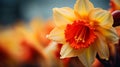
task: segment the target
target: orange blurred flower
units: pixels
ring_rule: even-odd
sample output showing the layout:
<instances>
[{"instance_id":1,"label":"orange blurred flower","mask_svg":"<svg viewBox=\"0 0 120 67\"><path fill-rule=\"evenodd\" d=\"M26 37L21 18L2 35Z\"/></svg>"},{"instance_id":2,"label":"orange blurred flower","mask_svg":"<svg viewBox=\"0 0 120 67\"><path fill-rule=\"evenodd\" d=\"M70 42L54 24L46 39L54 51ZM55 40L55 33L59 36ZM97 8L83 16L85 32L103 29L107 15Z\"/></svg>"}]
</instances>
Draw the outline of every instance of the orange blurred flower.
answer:
<instances>
[{"instance_id":1,"label":"orange blurred flower","mask_svg":"<svg viewBox=\"0 0 120 67\"><path fill-rule=\"evenodd\" d=\"M41 43L36 39L36 35L33 33L36 31L32 31L32 29L28 26L22 23L18 23L20 24L15 24L14 26L8 27L10 28L0 30L0 46L9 56L7 57L10 57L18 62L25 62L32 61L35 57L34 53L38 53L36 54L39 55L39 59L42 60L40 63L42 62L43 67L46 66L50 65L49 64L49 62L47 58L49 56L47 56L45 52L44 54L44 49L42 45L42 43ZM40 29L39 32L41 32Z\"/></svg>"},{"instance_id":2,"label":"orange blurred flower","mask_svg":"<svg viewBox=\"0 0 120 67\"><path fill-rule=\"evenodd\" d=\"M120 0L110 0L110 4L111 8L110 6L110 12L112 12L116 10L120 10Z\"/></svg>"},{"instance_id":3,"label":"orange blurred flower","mask_svg":"<svg viewBox=\"0 0 120 67\"><path fill-rule=\"evenodd\" d=\"M38 43L41 43L43 47L47 47L50 42L50 40L46 38L46 35L50 33L50 32L54 27L53 21L51 20L44 21L38 18L35 18L31 20L30 25L31 30L32 28L33 33L38 41L40 42Z\"/></svg>"}]
</instances>

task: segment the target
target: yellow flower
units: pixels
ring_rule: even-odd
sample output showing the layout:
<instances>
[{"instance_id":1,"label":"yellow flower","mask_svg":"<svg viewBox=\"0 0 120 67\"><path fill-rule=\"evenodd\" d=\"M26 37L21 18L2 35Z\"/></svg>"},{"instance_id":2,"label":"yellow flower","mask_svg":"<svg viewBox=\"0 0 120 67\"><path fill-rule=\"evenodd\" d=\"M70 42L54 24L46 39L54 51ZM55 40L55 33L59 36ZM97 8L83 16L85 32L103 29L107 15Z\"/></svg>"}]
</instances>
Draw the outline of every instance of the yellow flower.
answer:
<instances>
[{"instance_id":1,"label":"yellow flower","mask_svg":"<svg viewBox=\"0 0 120 67\"><path fill-rule=\"evenodd\" d=\"M47 37L52 40L57 42L63 44L60 54L61 54L61 58L78 57L79 59L85 67L91 67L91 65L93 62L97 54L97 52L101 59L105 59L108 60L109 58L109 51L108 44L111 43L116 43L118 41L118 37L115 30L112 26L113 22L113 19L111 15L108 11L103 10L99 8L94 8L93 4L88 0L77 0L75 5L74 6L74 10L68 7L58 8L54 8L53 11L54 21L56 26L55 27L50 33Z\"/></svg>"}]
</instances>

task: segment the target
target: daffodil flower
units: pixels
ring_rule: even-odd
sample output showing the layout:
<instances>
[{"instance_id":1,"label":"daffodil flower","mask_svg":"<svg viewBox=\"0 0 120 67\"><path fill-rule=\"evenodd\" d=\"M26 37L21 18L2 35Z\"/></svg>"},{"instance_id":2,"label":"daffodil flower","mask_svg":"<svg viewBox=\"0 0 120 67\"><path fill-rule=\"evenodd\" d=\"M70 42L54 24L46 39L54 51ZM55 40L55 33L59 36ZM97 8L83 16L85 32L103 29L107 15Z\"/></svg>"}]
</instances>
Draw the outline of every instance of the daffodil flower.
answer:
<instances>
[{"instance_id":1,"label":"daffodil flower","mask_svg":"<svg viewBox=\"0 0 120 67\"><path fill-rule=\"evenodd\" d=\"M60 59L61 58L78 57L82 64L86 67L91 67L92 63L93 63L97 53L100 57L102 59L108 60L109 58L109 49L108 44L111 43L117 43L118 41L118 37L115 30L112 26L113 22L113 18L112 16L108 11L100 9L101 8L94 8L93 4L88 0L77 0L74 6L74 10L68 7L58 8L54 8L53 10L54 22L56 26L55 27L50 33L47 37L52 40L57 42L63 44L62 48L60 53L61 55Z\"/></svg>"}]
</instances>

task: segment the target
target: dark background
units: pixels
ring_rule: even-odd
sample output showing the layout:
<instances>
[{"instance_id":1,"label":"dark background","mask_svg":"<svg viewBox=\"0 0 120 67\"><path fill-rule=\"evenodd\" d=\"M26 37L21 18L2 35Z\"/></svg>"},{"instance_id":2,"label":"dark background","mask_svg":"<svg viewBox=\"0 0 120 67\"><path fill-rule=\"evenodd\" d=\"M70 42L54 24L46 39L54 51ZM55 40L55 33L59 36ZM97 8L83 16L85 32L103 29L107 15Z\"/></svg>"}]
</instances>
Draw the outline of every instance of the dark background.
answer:
<instances>
[{"instance_id":1,"label":"dark background","mask_svg":"<svg viewBox=\"0 0 120 67\"><path fill-rule=\"evenodd\" d=\"M22 20L26 22L29 22L32 18L37 17L41 17L45 19L51 18L52 16L52 8L57 7L66 7L64 6L68 7L66 6L73 8L74 5L76 0L0 0L0 25L9 25L15 23L17 22L15 21ZM92 1L95 6L95 7L99 7L107 10L108 8L109 10L109 0L89 0Z\"/></svg>"}]
</instances>

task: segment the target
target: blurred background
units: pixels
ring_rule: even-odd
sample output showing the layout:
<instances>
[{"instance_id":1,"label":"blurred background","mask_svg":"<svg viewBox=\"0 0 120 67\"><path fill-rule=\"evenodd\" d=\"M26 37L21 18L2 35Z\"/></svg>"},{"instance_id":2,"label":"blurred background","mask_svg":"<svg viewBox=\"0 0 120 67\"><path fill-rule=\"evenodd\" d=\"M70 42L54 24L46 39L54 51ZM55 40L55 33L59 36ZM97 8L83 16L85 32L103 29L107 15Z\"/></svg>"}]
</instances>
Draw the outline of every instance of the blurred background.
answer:
<instances>
[{"instance_id":1,"label":"blurred background","mask_svg":"<svg viewBox=\"0 0 120 67\"><path fill-rule=\"evenodd\" d=\"M0 0L0 67L78 67L82 64L81 63L76 57L71 59L69 58L65 58L67 59L60 60L60 50L62 45L51 41L46 38L46 35L50 33L50 32L54 27L52 16L52 9L55 7L69 7L73 8L74 4L75 4L76 0ZM89 0L95 5L93 6L108 10L110 7L109 2L110 4L110 0ZM97 59L96 65L100 65L101 66L92 66L95 67L102 67L100 63Z\"/></svg>"},{"instance_id":2,"label":"blurred background","mask_svg":"<svg viewBox=\"0 0 120 67\"><path fill-rule=\"evenodd\" d=\"M45 19L51 18L52 16L52 8L57 7L61 7L66 6L74 8L73 7L76 0L0 0L0 25L7 25L12 24L19 20L24 20L22 21L28 22L34 17L41 17ZM94 3L95 7L99 7L104 9L108 9L109 7L109 0L89 0L92 1Z\"/></svg>"}]
</instances>

